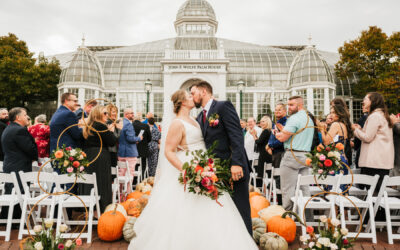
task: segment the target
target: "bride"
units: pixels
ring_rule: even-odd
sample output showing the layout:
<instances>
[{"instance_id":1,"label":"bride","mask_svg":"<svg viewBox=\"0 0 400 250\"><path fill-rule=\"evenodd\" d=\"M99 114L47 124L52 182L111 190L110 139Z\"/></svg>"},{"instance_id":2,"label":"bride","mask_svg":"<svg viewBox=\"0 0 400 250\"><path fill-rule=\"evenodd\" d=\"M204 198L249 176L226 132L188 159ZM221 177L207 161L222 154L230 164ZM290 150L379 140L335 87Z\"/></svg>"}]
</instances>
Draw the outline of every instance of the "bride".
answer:
<instances>
[{"instance_id":1,"label":"bride","mask_svg":"<svg viewBox=\"0 0 400 250\"><path fill-rule=\"evenodd\" d=\"M192 156L186 152L200 149L205 150L205 146L201 130L198 124L189 114L194 105L192 97L185 90L178 90L172 95L173 111L171 105L166 105L163 118L164 130L155 185L150 198L148 204L134 225L134 230L137 236L131 242L128 249L133 250L216 250L254 250L258 248L249 234L241 217L230 195L226 193L219 198L222 207L209 198L184 191L183 185L178 182L179 175L182 171L183 163L190 161ZM170 122L170 126L164 126Z\"/></svg>"}]
</instances>

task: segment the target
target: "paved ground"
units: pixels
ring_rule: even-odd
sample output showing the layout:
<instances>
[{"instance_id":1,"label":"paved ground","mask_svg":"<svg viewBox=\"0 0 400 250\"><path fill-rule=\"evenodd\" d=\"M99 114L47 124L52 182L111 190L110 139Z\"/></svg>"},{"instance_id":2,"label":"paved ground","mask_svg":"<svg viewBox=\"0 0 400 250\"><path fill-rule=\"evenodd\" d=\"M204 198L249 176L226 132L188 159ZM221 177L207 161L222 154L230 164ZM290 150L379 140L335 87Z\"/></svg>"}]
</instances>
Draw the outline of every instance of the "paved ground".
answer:
<instances>
[{"instance_id":1,"label":"paved ground","mask_svg":"<svg viewBox=\"0 0 400 250\"><path fill-rule=\"evenodd\" d=\"M375 250L396 249L400 249L400 240L395 241L395 244L391 245L387 244L387 236L386 232L378 232L378 244L372 244L370 240L358 239L353 249L360 250ZM92 244L84 244L81 248L85 249L108 250L124 250L128 248L128 243L122 240L115 242L109 243L103 242L98 239L97 235L94 235L94 238ZM19 249L19 241L17 240L18 232L17 230L12 230L11 242L5 242L3 237L0 238L0 250L6 249L15 250ZM289 246L289 249L298 249L300 246L298 240Z\"/></svg>"}]
</instances>

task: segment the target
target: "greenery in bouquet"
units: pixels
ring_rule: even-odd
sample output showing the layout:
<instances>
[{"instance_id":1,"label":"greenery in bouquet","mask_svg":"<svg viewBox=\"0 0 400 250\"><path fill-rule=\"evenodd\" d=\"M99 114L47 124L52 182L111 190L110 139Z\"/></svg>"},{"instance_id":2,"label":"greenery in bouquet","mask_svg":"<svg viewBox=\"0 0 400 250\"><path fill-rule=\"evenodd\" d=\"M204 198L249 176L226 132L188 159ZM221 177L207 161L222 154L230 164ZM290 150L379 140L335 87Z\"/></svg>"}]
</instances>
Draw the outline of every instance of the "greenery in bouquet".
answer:
<instances>
[{"instance_id":1,"label":"greenery in bouquet","mask_svg":"<svg viewBox=\"0 0 400 250\"><path fill-rule=\"evenodd\" d=\"M340 222L337 218L328 218L325 216L320 216L318 226L318 236L314 231L314 227L308 226L306 230L309 237L301 235L300 240L306 246L303 250L326 250L337 249L341 250L351 248L353 240L345 238L349 231L345 228L339 228ZM298 250L303 249L302 247Z\"/></svg>"},{"instance_id":2,"label":"greenery in bouquet","mask_svg":"<svg viewBox=\"0 0 400 250\"><path fill-rule=\"evenodd\" d=\"M33 235L33 239L29 238L23 242L21 247L26 250L73 250L78 246L82 245L82 241L79 237L76 241L68 240L64 239L56 235L53 225L54 224L52 219L42 220L42 225L36 225L33 230L35 234ZM60 233L65 233L68 229L68 225L62 224L59 229Z\"/></svg>"},{"instance_id":3,"label":"greenery in bouquet","mask_svg":"<svg viewBox=\"0 0 400 250\"><path fill-rule=\"evenodd\" d=\"M85 175L85 170L89 163L86 153L81 150L83 149L77 148L72 149L71 147L67 147L64 145L60 148L58 148L52 152L51 156L50 156L52 160L54 160L55 165L60 171L63 174L67 173L69 177L74 174L81 178L84 173Z\"/></svg>"},{"instance_id":4,"label":"greenery in bouquet","mask_svg":"<svg viewBox=\"0 0 400 250\"><path fill-rule=\"evenodd\" d=\"M183 171L179 178L179 182L184 185L185 190L188 189L188 191L199 195L203 195L215 200L218 204L222 206L218 201L218 197L225 192L232 193L231 182L231 173L228 161L224 161L218 158L212 153L217 145L217 141L207 150L196 150L191 152L192 158L190 161L183 164Z\"/></svg>"},{"instance_id":5,"label":"greenery in bouquet","mask_svg":"<svg viewBox=\"0 0 400 250\"><path fill-rule=\"evenodd\" d=\"M327 175L333 175L343 169L343 165L341 159L341 152L344 148L344 145L341 143L333 143L326 146L321 144L320 144L313 150L309 153L305 155L308 157L305 162L307 166L312 166L312 172L314 175L318 175L318 179L325 179Z\"/></svg>"}]
</instances>

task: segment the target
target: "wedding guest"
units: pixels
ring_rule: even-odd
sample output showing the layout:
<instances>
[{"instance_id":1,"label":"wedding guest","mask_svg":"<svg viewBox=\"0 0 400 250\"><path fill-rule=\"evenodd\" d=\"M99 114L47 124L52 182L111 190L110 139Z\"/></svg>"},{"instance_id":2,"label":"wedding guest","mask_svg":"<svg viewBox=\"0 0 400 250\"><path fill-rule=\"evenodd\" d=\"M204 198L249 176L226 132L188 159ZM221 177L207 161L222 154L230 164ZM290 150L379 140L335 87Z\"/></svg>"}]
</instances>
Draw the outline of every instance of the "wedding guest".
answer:
<instances>
[{"instance_id":1,"label":"wedding guest","mask_svg":"<svg viewBox=\"0 0 400 250\"><path fill-rule=\"evenodd\" d=\"M1 142L4 152L3 172L8 173L15 172L18 182L20 191L24 194L24 192L18 171L28 172L32 172L32 161L38 160L38 153L36 144L33 138L29 133L26 127L28 124L27 114L24 108L17 107L10 110L9 115L10 124L5 129L1 137ZM13 213L13 219L21 218L21 211L20 206L16 206ZM11 194L13 187L13 183L6 183L5 187L4 194ZM3 207L1 210L0 219L7 219L8 211L8 207Z\"/></svg>"},{"instance_id":2,"label":"wedding guest","mask_svg":"<svg viewBox=\"0 0 400 250\"><path fill-rule=\"evenodd\" d=\"M272 164L274 168L279 168L280 166L281 160L284 154L284 146L282 142L281 142L277 139L276 138L274 133L272 133L269 139L268 144L266 149L269 154L272 154ZM275 108L275 123L273 123L272 128L273 131L280 131L286 124L287 119L286 112L286 105L282 103L278 103Z\"/></svg>"},{"instance_id":3,"label":"wedding guest","mask_svg":"<svg viewBox=\"0 0 400 250\"><path fill-rule=\"evenodd\" d=\"M148 112L146 115L146 119L142 122L145 124L148 124L148 120L151 118L155 119L154 118L154 114L152 112ZM155 124L152 126L157 129L158 129L157 125Z\"/></svg>"},{"instance_id":4,"label":"wedding guest","mask_svg":"<svg viewBox=\"0 0 400 250\"><path fill-rule=\"evenodd\" d=\"M353 138L354 150L356 151L355 160L355 164L356 168L359 168L359 159L361 150L361 146L362 144L361 140L356 137ZM362 106L363 112L363 116L361 116L357 122L358 126L359 124L362 129L364 127L365 121L366 121L368 117L368 113L363 104Z\"/></svg>"},{"instance_id":5,"label":"wedding guest","mask_svg":"<svg viewBox=\"0 0 400 250\"><path fill-rule=\"evenodd\" d=\"M255 132L257 137L260 137L262 130L260 127L256 126L256 120L252 117L251 117L247 119L248 131L244 137L245 143L245 148L247 156L249 161L249 165L252 166L252 164L253 160L258 159L259 155L257 151L256 153L255 140L252 134Z\"/></svg>"},{"instance_id":6,"label":"wedding guest","mask_svg":"<svg viewBox=\"0 0 400 250\"><path fill-rule=\"evenodd\" d=\"M144 138L136 136L134 128L131 122L132 122L134 115L134 111L130 108L124 109L123 127L121 131L119 140L118 157L118 161L128 162L127 168L119 168L118 176L125 176L128 167L129 169L131 178L131 182L128 186L128 192L131 192L133 177L135 172L135 168L137 161L138 154L137 147L137 143L141 141Z\"/></svg>"},{"instance_id":7,"label":"wedding guest","mask_svg":"<svg viewBox=\"0 0 400 250\"><path fill-rule=\"evenodd\" d=\"M142 116L135 115L137 116L134 116L133 126L135 131L135 136L138 136L141 131L143 131L143 136L142 134L143 139L137 144L138 156L140 157L142 166L142 176L144 176L145 171L147 167L147 158L149 155L148 143L151 141L151 136L150 129L148 124L145 124L140 121L141 117Z\"/></svg>"},{"instance_id":8,"label":"wedding guest","mask_svg":"<svg viewBox=\"0 0 400 250\"><path fill-rule=\"evenodd\" d=\"M82 112L83 114L83 118L87 118L93 108L98 104L96 100L91 100L85 104L83 108L79 108L75 111L74 111L78 119L82 119Z\"/></svg>"},{"instance_id":9,"label":"wedding guest","mask_svg":"<svg viewBox=\"0 0 400 250\"><path fill-rule=\"evenodd\" d=\"M252 132L251 133L255 140L255 142L259 152L258 165L254 168L256 168L257 175L259 179L257 177L256 183L257 188L262 186L262 179L264 175L264 167L266 163L271 163L272 161L272 156L266 151L266 147L268 143L271 133L272 126L272 122L269 116L263 116L260 121L260 126L262 130L262 132L258 138L256 130L252 130Z\"/></svg>"},{"instance_id":10,"label":"wedding guest","mask_svg":"<svg viewBox=\"0 0 400 250\"><path fill-rule=\"evenodd\" d=\"M390 117L391 120L393 125L393 137L394 143L395 155L394 166L392 175L396 176L400 176L400 117L396 117L396 116L392 114Z\"/></svg>"},{"instance_id":11,"label":"wedding guest","mask_svg":"<svg viewBox=\"0 0 400 250\"><path fill-rule=\"evenodd\" d=\"M385 175L389 175L390 170L394 168L394 156L393 133L392 129L393 125L390 119L384 99L380 93L372 92L366 95L363 100L363 104L366 110L369 114L367 119L363 128L357 124L353 124L352 128L354 131L354 135L362 141L360 156L359 161L359 165L361 168L361 174L364 174L373 176L377 174L379 175L379 180L376 187L378 191Z\"/></svg>"},{"instance_id":12,"label":"wedding guest","mask_svg":"<svg viewBox=\"0 0 400 250\"><path fill-rule=\"evenodd\" d=\"M275 135L278 140L284 143L285 153L282 159L280 168L281 174L281 180L282 202L285 210L291 210L293 205L291 198L295 193L295 185L299 174L304 175L308 175L310 169L297 161L304 162L307 158L306 154L310 152L314 136L314 129L310 128L303 129L307 126L314 126L313 121L308 116L304 108L304 102L302 96L293 96L289 98L288 108L290 116L281 132L276 133ZM305 197L310 195L308 187L301 187L301 188ZM292 139L292 136L300 130L304 130L298 134ZM297 157L293 158L292 152Z\"/></svg>"},{"instance_id":13,"label":"wedding guest","mask_svg":"<svg viewBox=\"0 0 400 250\"><path fill-rule=\"evenodd\" d=\"M1 108L0 111L0 140L3 133L3 132L8 125L9 121L8 110L4 108ZM0 142L0 161L1 163L4 159L4 155L2 147Z\"/></svg>"},{"instance_id":14,"label":"wedding guest","mask_svg":"<svg viewBox=\"0 0 400 250\"><path fill-rule=\"evenodd\" d=\"M99 157L85 170L88 174L96 173L96 178L98 185L98 193L101 197L100 202L100 206L101 212L104 212L106 206L112 203L112 191L111 160L110 154L108 148L116 145L117 139L114 134L115 125L113 124L107 125L108 115L106 107L98 105L91 110L87 124L83 129L84 144L83 148L89 161L93 161L97 156ZM88 185L82 185L80 191L81 194L86 195L90 194L92 186ZM92 131L90 127L100 132L98 134ZM99 135L102 139L100 141ZM100 151L100 155L98 155Z\"/></svg>"},{"instance_id":15,"label":"wedding guest","mask_svg":"<svg viewBox=\"0 0 400 250\"><path fill-rule=\"evenodd\" d=\"M161 137L161 132L157 129L159 128L154 128L155 121L154 118L150 118L149 117L148 122L150 126L151 136L151 140L148 145L149 151L148 164L149 176L155 176L157 164L158 164L159 148Z\"/></svg>"},{"instance_id":16,"label":"wedding guest","mask_svg":"<svg viewBox=\"0 0 400 250\"><path fill-rule=\"evenodd\" d=\"M326 118L326 121L325 122L327 126L328 131L330 127L333 122L332 115L330 114L328 114Z\"/></svg>"},{"instance_id":17,"label":"wedding guest","mask_svg":"<svg viewBox=\"0 0 400 250\"><path fill-rule=\"evenodd\" d=\"M108 115L107 124L108 125L114 124L115 126L114 132L113 132L117 139L118 140L119 140L120 132L121 131L120 126L117 125L118 109L115 105L111 104L108 104L106 107ZM117 164L118 157L117 156L117 150L118 152L117 144L113 145L115 146L110 146L108 149L110 153L111 161L111 166L115 167Z\"/></svg>"},{"instance_id":18,"label":"wedding guest","mask_svg":"<svg viewBox=\"0 0 400 250\"><path fill-rule=\"evenodd\" d=\"M337 98L332 99L330 103L330 105L331 107L336 105L340 105L344 107L347 112L349 117L350 117L350 115L347 104L346 103L343 98L339 97L335 97Z\"/></svg>"},{"instance_id":19,"label":"wedding guest","mask_svg":"<svg viewBox=\"0 0 400 250\"><path fill-rule=\"evenodd\" d=\"M43 162L44 164L45 159L43 158L48 158L50 152L49 148L50 136L50 128L46 123L46 114L42 114L35 117L35 124L32 126L28 128L29 133L33 136L37 145L38 151L38 157L39 167Z\"/></svg>"},{"instance_id":20,"label":"wedding guest","mask_svg":"<svg viewBox=\"0 0 400 250\"><path fill-rule=\"evenodd\" d=\"M247 121L244 119L240 119L240 123L243 133L243 135L245 135L247 131Z\"/></svg>"},{"instance_id":21,"label":"wedding guest","mask_svg":"<svg viewBox=\"0 0 400 250\"><path fill-rule=\"evenodd\" d=\"M71 111L75 109L75 107L78 101L77 97L71 93L64 93L61 97L61 102L62 104L53 115L50 124L50 153L58 147L56 146L62 147L64 144L66 147L77 148L81 146L80 144L82 137L82 129L78 128L78 126L71 126L77 124L78 124L78 117ZM71 127L64 132L59 141L59 145L57 145L57 141L62 132L69 127Z\"/></svg>"}]
</instances>

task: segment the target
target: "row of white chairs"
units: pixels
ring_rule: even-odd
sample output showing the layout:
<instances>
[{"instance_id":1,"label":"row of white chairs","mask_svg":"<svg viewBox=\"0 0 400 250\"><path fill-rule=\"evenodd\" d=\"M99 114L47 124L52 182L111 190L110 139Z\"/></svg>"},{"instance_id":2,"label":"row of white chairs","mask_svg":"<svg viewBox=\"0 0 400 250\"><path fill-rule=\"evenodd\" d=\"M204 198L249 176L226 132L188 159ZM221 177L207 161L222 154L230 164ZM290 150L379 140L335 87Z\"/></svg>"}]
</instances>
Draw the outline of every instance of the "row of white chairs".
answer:
<instances>
[{"instance_id":1,"label":"row of white chairs","mask_svg":"<svg viewBox=\"0 0 400 250\"><path fill-rule=\"evenodd\" d=\"M18 239L22 239L23 235L28 234L27 226L26 222L31 209L36 203L37 207L31 214L33 224L41 223L42 219L41 215L42 207L46 207L46 218L54 218L56 206L58 204L57 225L57 233L62 222L69 226L76 225L84 225L86 222L85 218L78 220L70 220L65 208L84 208L83 202L88 209L87 231L79 237L86 238L88 243L91 243L92 226L98 223L93 218L95 208L97 213L97 218L100 218L100 212L99 201L101 197L98 194L96 178L95 174L87 175L82 176L85 179L77 178L76 184L86 184L93 185L90 195L82 196L72 196L67 194L61 195L48 195L47 193L54 192L69 191L65 188L71 186L66 184L75 182L75 177L65 175L57 175L57 173L50 171L40 173L40 179L38 183L38 172L29 172L25 173L21 171L19 173L23 188L23 194L19 188L15 173L8 174L4 173L0 173L0 211L2 207L9 207L8 218L0 220L0 224L6 224L6 230L0 232L0 236L5 236L5 241L10 241L11 225L14 223L19 223L19 230ZM118 176L119 168L125 168L129 166L129 162L118 162L117 166L111 168L112 175L116 176L112 183L113 197L113 203L120 202L121 194L128 191L128 185L134 185L141 182L143 179L148 177L148 170L142 177L142 168L140 158L132 179L129 170L127 170L125 176ZM22 210L21 219L12 219L13 210L16 205L20 205ZM12 183L14 187L11 194L5 196L5 184ZM79 232L71 234L60 234L61 237L68 238L77 237ZM31 225L29 233L33 233ZM46 192L40 189L39 182L41 186ZM122 191L119 187L122 186Z\"/></svg>"}]
</instances>

